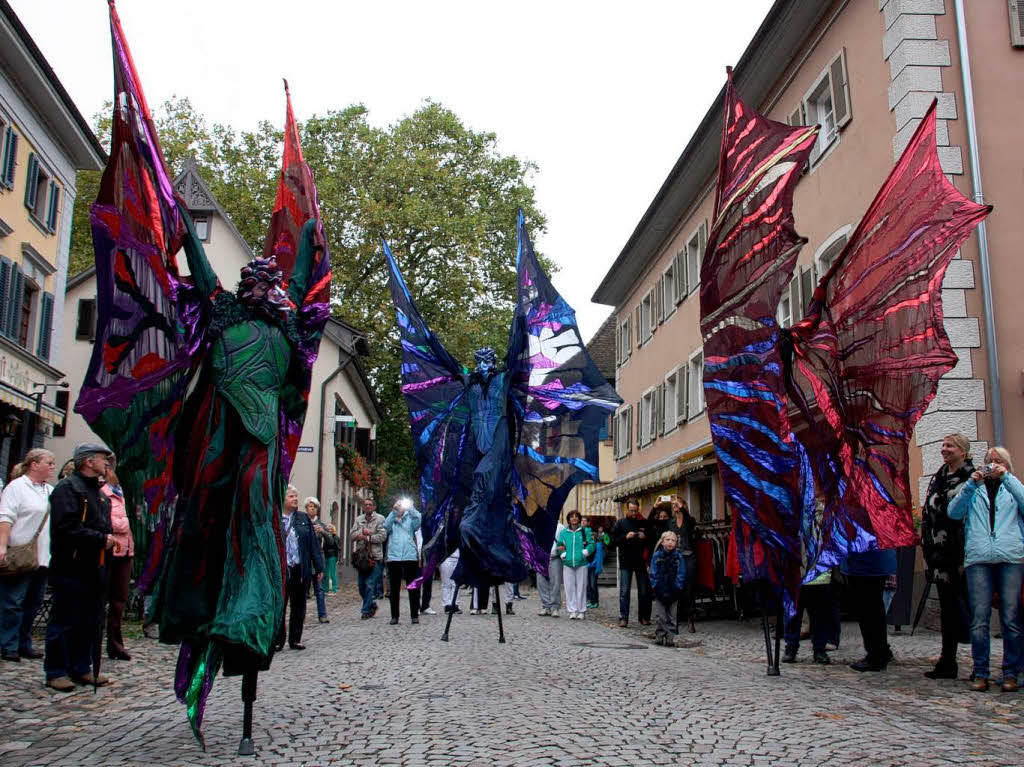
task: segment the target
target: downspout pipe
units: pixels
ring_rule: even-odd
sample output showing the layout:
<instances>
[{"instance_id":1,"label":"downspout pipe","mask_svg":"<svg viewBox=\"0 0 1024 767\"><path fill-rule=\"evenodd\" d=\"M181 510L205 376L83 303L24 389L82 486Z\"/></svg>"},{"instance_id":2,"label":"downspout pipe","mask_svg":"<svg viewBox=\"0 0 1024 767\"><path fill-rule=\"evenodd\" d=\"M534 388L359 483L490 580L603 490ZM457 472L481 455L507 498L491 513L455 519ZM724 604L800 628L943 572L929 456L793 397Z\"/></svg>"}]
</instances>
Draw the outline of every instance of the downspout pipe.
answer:
<instances>
[{"instance_id":1,"label":"downspout pipe","mask_svg":"<svg viewBox=\"0 0 1024 767\"><path fill-rule=\"evenodd\" d=\"M1004 427L996 333L994 318L995 313L992 289L992 280L986 222L982 220L977 227L980 266L988 365L989 397L993 421L993 438L996 445L1004 444ZM963 90L973 197L975 202L985 205L981 177L977 127L965 16L965 0L954 0L959 55Z\"/></svg>"},{"instance_id":2,"label":"downspout pipe","mask_svg":"<svg viewBox=\"0 0 1024 767\"><path fill-rule=\"evenodd\" d=\"M321 502L322 508L325 500L322 495L323 467L322 463L323 441L325 422L325 404L327 386L346 369L355 355L351 355L336 368L321 384L320 397L319 430L319 439L317 443L317 489L316 496Z\"/></svg>"}]
</instances>

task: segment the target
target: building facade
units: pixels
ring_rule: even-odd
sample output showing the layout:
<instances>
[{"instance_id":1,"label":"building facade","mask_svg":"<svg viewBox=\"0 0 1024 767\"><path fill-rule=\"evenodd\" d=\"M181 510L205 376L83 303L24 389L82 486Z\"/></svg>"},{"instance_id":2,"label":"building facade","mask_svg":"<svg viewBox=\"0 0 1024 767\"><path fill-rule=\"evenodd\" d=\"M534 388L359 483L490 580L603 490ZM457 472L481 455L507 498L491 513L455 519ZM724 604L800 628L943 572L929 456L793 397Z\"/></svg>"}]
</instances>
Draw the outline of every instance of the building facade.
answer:
<instances>
[{"instance_id":1,"label":"building facade","mask_svg":"<svg viewBox=\"0 0 1024 767\"><path fill-rule=\"evenodd\" d=\"M54 297L63 295L67 275L77 170L101 170L106 159L102 148L28 33L6 2L0 1L0 479L6 479L11 468L31 447L49 446L52 430L63 423L63 409L58 402L66 368L58 331L63 319L63 304Z\"/></svg>"},{"instance_id":2,"label":"building facade","mask_svg":"<svg viewBox=\"0 0 1024 767\"><path fill-rule=\"evenodd\" d=\"M793 278L778 307L778 319L787 326L803 317L817 281L840 251L934 98L938 100L938 144L943 169L964 195L979 199L984 181L984 201L996 206L985 227L969 238L947 271L942 293L946 329L960 362L940 383L937 396L917 426L911 452L917 506L928 477L940 466L939 446L944 435L957 430L970 436L976 457L999 435L1013 454L1024 450L1024 435L1014 428L1024 418L1024 314L1016 297L1015 271L1024 225L1015 211L1024 193L1017 123L1024 115L1024 4L1014 0L967 2L960 0L777 0L737 65L733 77L740 98L772 119L793 124L819 124L822 128L809 164L796 187L794 205L797 232L808 238ZM712 212L722 121L723 88L595 294L593 301L614 306L617 329L616 388L626 402L616 414L614 437L616 479L597 494L619 502L636 495L648 505L670 492L683 494L695 516L713 535L726 528L730 517L716 467L702 390L703 362L699 324L699 275ZM989 300L984 283L985 271L991 271ZM961 68L966 53L970 77Z\"/></svg>"},{"instance_id":3,"label":"building facade","mask_svg":"<svg viewBox=\"0 0 1024 767\"><path fill-rule=\"evenodd\" d=\"M324 518L334 523L342 533L347 514L352 515L357 502L355 491L343 480L339 455L342 445L349 445L371 461L375 450L376 428L381 412L359 360L370 352L362 332L335 318L329 318L314 368L306 419L290 480L303 496L317 496L321 501ZM71 456L76 443L97 438L83 418L68 407L77 400L82 378L91 358L96 331L96 290L95 267L70 278L62 304L66 319L57 330L71 387L60 393L60 405L67 410L66 423L57 429L51 446L60 461ZM254 255L203 179L194 161L188 161L174 184L191 215L210 264L228 290L238 279L239 271ZM184 257L178 262L182 274L189 274Z\"/></svg>"}]
</instances>

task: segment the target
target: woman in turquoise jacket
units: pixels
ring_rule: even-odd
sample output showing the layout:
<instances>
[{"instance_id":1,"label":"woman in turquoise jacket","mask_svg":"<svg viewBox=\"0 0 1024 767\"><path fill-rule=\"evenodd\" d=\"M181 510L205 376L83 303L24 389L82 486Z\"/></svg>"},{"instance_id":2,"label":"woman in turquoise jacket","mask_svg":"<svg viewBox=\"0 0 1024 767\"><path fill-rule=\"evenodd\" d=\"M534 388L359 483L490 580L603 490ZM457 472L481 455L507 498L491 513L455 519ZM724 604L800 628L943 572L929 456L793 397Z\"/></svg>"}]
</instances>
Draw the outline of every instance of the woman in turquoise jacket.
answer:
<instances>
[{"instance_id":1,"label":"woman in turquoise jacket","mask_svg":"<svg viewBox=\"0 0 1024 767\"><path fill-rule=\"evenodd\" d=\"M990 649L989 626L993 593L998 589L1004 650L1002 690L1008 692L1018 690L1017 675L1021 672L1022 648L1020 606L1022 583L1024 579L1024 485L1013 475L1010 455L1004 447L992 447L986 455L986 464L972 474L948 507L948 516L955 520L965 520L966 537L965 562L969 601L972 613L971 639L974 668L972 689L985 692L989 685L989 657Z\"/></svg>"},{"instance_id":2,"label":"woman in turquoise jacket","mask_svg":"<svg viewBox=\"0 0 1024 767\"><path fill-rule=\"evenodd\" d=\"M559 555L563 564L563 578L566 596L566 606L570 614L570 619L582 620L585 616L588 564L595 551L595 545L590 528L581 526L581 515L579 511L573 510L567 514L567 526L560 532L557 540Z\"/></svg>"}]
</instances>

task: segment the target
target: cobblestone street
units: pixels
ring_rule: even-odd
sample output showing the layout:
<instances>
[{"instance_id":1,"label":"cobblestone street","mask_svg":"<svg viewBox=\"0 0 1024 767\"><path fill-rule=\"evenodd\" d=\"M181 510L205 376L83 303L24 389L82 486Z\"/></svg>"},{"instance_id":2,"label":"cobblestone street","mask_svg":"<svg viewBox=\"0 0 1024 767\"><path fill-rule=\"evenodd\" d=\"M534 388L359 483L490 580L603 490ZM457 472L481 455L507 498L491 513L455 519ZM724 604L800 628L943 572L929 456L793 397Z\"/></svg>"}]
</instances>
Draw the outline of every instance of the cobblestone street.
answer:
<instances>
[{"instance_id":1,"label":"cobblestone street","mask_svg":"<svg viewBox=\"0 0 1024 767\"><path fill-rule=\"evenodd\" d=\"M212 765L235 764L308 765L610 765L685 764L860 765L1019 764L1024 743L1024 698L1016 694L970 693L964 681L931 682L922 677L939 643L935 632L891 637L897 660L884 674L855 674L842 663L860 656L855 624L845 624L842 645L829 668L809 664L809 647L778 679L764 676L762 636L757 622L699 622L697 635L682 635L690 647L671 649L652 646L640 626L620 630L606 611L581 622L537 616L537 596L516 603L517 616L506 618L507 645L498 645L496 617L457 615L449 644L439 642L444 616L423 616L420 625L387 625L386 604L374 620L360 622L350 584L328 601L331 624L317 624L312 601L303 652L283 651L261 678L255 717L256 760L235 756L241 725L239 679L217 679L204 722L208 753L202 754L170 689L175 650L136 636L131 642L132 662L105 661L104 669L116 682L95 695L85 687L63 697L44 688L40 661L4 664L0 700L0 763L7 765ZM961 648L961 677L969 671L968 648ZM605 590L605 608L613 607L611 590Z\"/></svg>"}]
</instances>

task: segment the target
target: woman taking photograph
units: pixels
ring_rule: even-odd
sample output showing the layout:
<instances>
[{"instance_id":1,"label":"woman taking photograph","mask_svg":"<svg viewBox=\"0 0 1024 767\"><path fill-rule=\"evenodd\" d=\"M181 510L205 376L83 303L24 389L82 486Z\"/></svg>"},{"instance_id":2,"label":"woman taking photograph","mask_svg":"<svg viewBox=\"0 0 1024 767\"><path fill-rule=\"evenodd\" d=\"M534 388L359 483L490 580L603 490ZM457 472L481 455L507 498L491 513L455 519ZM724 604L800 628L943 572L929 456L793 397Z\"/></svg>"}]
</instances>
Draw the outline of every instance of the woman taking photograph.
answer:
<instances>
[{"instance_id":1,"label":"woman taking photograph","mask_svg":"<svg viewBox=\"0 0 1024 767\"><path fill-rule=\"evenodd\" d=\"M1020 601L1024 567L1024 486L1012 473L1012 460L1004 447L993 447L987 452L985 465L972 473L969 480L949 505L948 514L952 520L964 520L966 528L965 565L971 613L971 640L974 670L971 690L986 691L989 686L990 621L993 593L999 592L999 609L1003 638L1003 668L1002 691L1007 692L1017 691L1021 659Z\"/></svg>"},{"instance_id":2,"label":"woman taking photograph","mask_svg":"<svg viewBox=\"0 0 1024 767\"><path fill-rule=\"evenodd\" d=\"M926 677L934 679L955 679L958 675L957 652L959 643L968 641L967 588L964 573L964 525L962 521L950 519L947 512L950 502L959 492L975 470L969 454L970 445L967 437L959 432L945 436L941 446L943 464L930 481L923 506L921 532L922 549L927 567L938 593L942 644L940 658L932 670L925 672Z\"/></svg>"},{"instance_id":3,"label":"woman taking photograph","mask_svg":"<svg viewBox=\"0 0 1024 767\"><path fill-rule=\"evenodd\" d=\"M33 648L31 638L31 628L43 600L50 556L50 541L48 519L48 497L53 488L48 482L52 480L56 467L53 453L43 449L32 449L17 468L19 475L4 488L0 501L0 562L6 561L9 547L27 544L35 538L38 567L32 571L0 576L0 655L4 661L17 662L22 658L40 659L43 653Z\"/></svg>"}]
</instances>

